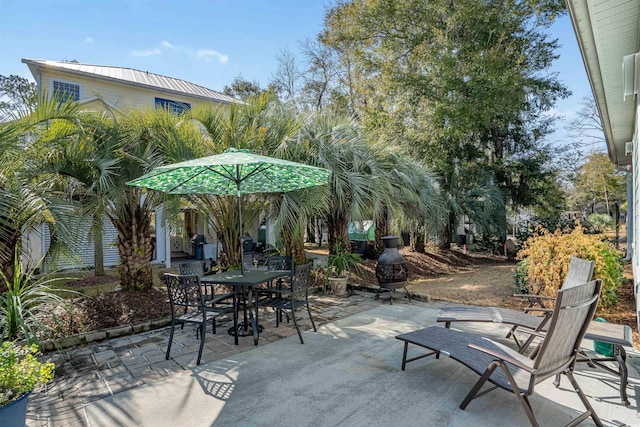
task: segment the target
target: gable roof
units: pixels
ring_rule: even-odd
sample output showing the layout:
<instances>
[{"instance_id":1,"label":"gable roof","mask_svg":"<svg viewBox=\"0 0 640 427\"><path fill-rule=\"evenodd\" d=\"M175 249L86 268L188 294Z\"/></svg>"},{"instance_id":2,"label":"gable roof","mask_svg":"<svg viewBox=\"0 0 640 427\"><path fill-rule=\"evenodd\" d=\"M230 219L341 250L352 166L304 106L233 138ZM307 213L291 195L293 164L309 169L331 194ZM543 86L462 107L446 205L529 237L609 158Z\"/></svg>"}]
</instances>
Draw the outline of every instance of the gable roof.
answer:
<instances>
[{"instance_id":1,"label":"gable roof","mask_svg":"<svg viewBox=\"0 0 640 427\"><path fill-rule=\"evenodd\" d=\"M184 80L179 79L130 68L85 64L74 62L68 62L45 60L22 59L22 62L28 65L35 78L41 68L60 71L87 77L140 87L153 90L189 96L225 104L234 102L242 103L242 101L227 95Z\"/></svg>"}]
</instances>

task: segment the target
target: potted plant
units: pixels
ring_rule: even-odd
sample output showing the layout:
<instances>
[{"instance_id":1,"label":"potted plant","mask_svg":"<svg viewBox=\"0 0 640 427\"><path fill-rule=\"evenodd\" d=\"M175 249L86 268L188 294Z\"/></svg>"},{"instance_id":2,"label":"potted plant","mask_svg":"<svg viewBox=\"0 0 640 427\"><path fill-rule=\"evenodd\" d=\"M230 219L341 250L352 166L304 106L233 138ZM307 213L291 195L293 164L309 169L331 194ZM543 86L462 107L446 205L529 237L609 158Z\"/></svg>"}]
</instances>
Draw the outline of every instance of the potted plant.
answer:
<instances>
[{"instance_id":1,"label":"potted plant","mask_svg":"<svg viewBox=\"0 0 640 427\"><path fill-rule=\"evenodd\" d=\"M361 258L358 254L352 253L340 244L335 244L334 249L335 253L328 256L327 265L328 272L327 276L334 295L341 296L346 295L348 277L351 270L358 269L361 262Z\"/></svg>"},{"instance_id":2,"label":"potted plant","mask_svg":"<svg viewBox=\"0 0 640 427\"><path fill-rule=\"evenodd\" d=\"M50 362L40 362L37 358L38 348L35 344L29 345L19 345L11 341L5 341L0 348L0 419L3 425L12 426L24 426L25 424L28 396L38 384L43 384L53 378L54 372L54 364Z\"/></svg>"}]
</instances>

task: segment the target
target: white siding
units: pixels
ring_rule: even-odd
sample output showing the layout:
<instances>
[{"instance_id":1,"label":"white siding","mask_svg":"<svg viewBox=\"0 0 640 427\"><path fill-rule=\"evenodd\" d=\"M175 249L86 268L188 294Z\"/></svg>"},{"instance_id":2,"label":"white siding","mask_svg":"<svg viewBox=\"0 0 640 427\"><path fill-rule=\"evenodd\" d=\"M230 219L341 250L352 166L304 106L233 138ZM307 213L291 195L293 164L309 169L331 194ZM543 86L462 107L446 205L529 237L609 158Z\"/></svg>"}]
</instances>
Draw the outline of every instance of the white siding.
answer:
<instances>
[{"instance_id":1,"label":"white siding","mask_svg":"<svg viewBox=\"0 0 640 427\"><path fill-rule=\"evenodd\" d=\"M640 265L640 252L638 244L640 236L640 174L638 173L640 149L640 145L638 125L638 121L640 114L640 109L636 108L636 123L633 141L632 158L632 194L633 200L627 202L633 207L632 218L632 241L628 250L631 250L632 258L632 264L634 277L638 277Z\"/></svg>"},{"instance_id":2,"label":"white siding","mask_svg":"<svg viewBox=\"0 0 640 427\"><path fill-rule=\"evenodd\" d=\"M72 249L75 255L75 259L63 259L58 261L57 265L53 265L50 258L45 259L45 267L47 270L58 269L66 269L89 268L94 267L94 245L92 240L91 242L87 236L84 239L80 239L80 243ZM117 248L117 232L109 220L103 217L103 258L105 267L112 267L119 264L119 256ZM87 222L82 224L78 227L80 235L88 236L88 232L90 224ZM45 248L48 251L50 244L50 233L47 229L44 234Z\"/></svg>"}]
</instances>

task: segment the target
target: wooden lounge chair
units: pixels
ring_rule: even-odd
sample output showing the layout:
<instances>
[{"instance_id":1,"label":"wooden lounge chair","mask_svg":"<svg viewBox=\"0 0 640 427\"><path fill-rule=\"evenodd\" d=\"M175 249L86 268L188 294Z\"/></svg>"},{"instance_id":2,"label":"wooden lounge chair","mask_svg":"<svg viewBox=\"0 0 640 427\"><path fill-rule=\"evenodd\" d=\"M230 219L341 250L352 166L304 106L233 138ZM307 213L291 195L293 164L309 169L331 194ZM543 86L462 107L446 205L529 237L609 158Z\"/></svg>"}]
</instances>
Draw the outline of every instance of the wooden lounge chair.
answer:
<instances>
[{"instance_id":1,"label":"wooden lounge chair","mask_svg":"<svg viewBox=\"0 0 640 427\"><path fill-rule=\"evenodd\" d=\"M514 393L520 402L532 426L539 426L528 398L534 393L536 384L557 374L565 374L587 410L568 425L576 425L590 417L599 426L603 425L573 376L573 372L582 339L595 312L601 288L601 280L590 282L559 291L548 329L536 353L535 358L531 359L508 347L478 335L435 326L396 336L405 343L401 370L405 370L407 363L432 355L444 354L468 367L481 376L461 403L460 408L464 410L472 400L498 388ZM431 352L407 359L409 344L430 349ZM480 392L486 382L491 382L495 386Z\"/></svg>"}]
</instances>

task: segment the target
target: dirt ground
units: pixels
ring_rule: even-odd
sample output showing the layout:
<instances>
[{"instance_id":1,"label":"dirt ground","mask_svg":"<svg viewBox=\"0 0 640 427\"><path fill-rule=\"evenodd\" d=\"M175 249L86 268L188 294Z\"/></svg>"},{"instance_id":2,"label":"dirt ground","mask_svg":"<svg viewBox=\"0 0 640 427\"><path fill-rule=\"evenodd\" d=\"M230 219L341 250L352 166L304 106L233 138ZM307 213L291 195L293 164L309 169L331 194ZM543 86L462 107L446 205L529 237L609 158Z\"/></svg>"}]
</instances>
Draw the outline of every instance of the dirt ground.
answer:
<instances>
[{"instance_id":1,"label":"dirt ground","mask_svg":"<svg viewBox=\"0 0 640 427\"><path fill-rule=\"evenodd\" d=\"M414 281L407 287L408 291L429 295L431 299L467 304L490 306L511 306L517 309L521 301L512 297L514 285L514 270L515 266L512 262L505 264L483 264L474 266L465 271L461 271L432 278L422 278Z\"/></svg>"},{"instance_id":2,"label":"dirt ground","mask_svg":"<svg viewBox=\"0 0 640 427\"><path fill-rule=\"evenodd\" d=\"M513 273L516 263L503 257L481 254L466 254L458 250L442 251L430 247L428 254L419 254L406 249L401 250L410 268L410 281L407 287L409 291L429 295L431 299L466 304L507 307L514 309L523 309L525 302L512 296L515 283ZM57 336L118 326L169 315L166 291L157 287L147 292L138 293L116 292L104 292L105 288L112 289L119 283L117 277L112 275L99 278L89 276L72 284L73 288L89 296L70 300L73 311L69 313L58 313L62 319L54 324ZM615 307L606 309L600 308L598 314L610 322L627 324L636 330L636 314L630 265L625 272L630 281L618 291L619 301ZM360 272L351 275L351 283L368 284L377 284L375 276L375 261L365 261ZM158 276L165 270L154 266L154 279L160 287ZM311 249L314 254L326 255L326 250ZM101 292L94 295L98 286Z\"/></svg>"}]
</instances>

